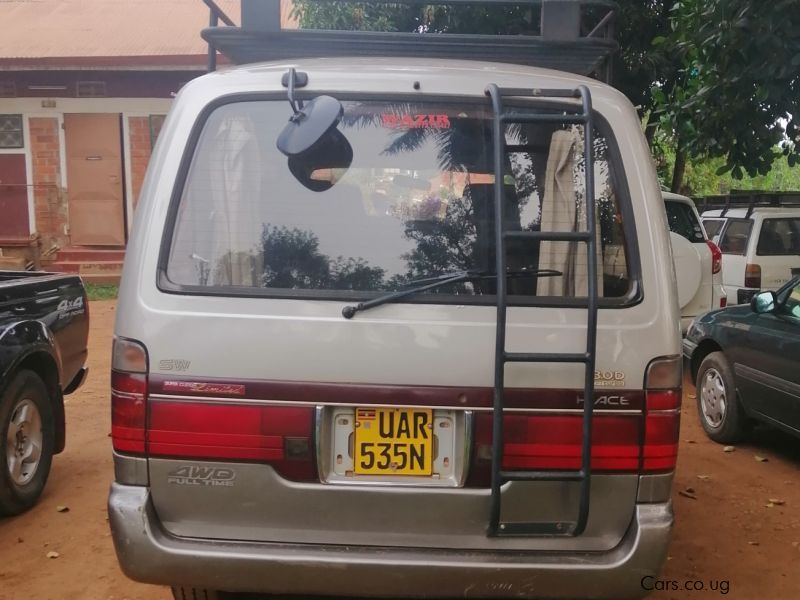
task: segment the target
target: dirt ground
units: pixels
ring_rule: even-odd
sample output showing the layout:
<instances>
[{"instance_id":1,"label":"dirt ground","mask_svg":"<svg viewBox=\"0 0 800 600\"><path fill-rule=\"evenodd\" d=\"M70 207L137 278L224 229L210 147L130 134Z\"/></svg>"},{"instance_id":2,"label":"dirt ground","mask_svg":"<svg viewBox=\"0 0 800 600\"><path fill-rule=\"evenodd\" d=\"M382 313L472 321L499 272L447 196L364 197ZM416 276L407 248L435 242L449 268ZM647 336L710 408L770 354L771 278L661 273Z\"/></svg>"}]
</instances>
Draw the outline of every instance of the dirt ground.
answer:
<instances>
[{"instance_id":1,"label":"dirt ground","mask_svg":"<svg viewBox=\"0 0 800 600\"><path fill-rule=\"evenodd\" d=\"M691 386L685 392L681 444L674 496L676 526L667 564L658 582L646 582L658 590L651 597L657 600L720 597L747 599L765 598L774 600L800 598L800 442L770 430L758 431L752 441L728 453L705 437L698 423ZM24 515L0 521L0 599L82 599L151 600L171 598L168 589L130 582L118 568L107 524L105 502L113 471L110 451L108 379L114 302L106 301L91 304L90 378L80 392L67 399L68 438L66 451L55 459L47 488L39 505ZM692 487L694 499L678 493ZM53 550L60 557L49 560L46 555ZM68 512L57 512L58 505L68 506ZM706 591L694 591L702 585Z\"/></svg>"}]
</instances>

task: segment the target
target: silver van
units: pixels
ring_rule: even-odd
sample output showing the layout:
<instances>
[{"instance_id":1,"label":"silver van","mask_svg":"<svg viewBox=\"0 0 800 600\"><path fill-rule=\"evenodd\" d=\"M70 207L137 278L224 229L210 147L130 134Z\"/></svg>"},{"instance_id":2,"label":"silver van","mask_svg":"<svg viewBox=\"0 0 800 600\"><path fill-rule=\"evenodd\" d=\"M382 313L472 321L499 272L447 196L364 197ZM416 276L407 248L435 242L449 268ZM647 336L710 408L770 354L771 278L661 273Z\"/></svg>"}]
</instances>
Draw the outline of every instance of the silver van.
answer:
<instances>
[{"instance_id":1,"label":"silver van","mask_svg":"<svg viewBox=\"0 0 800 600\"><path fill-rule=\"evenodd\" d=\"M625 97L604 83L574 74L506 63L434 58L304 58L243 65L199 77L181 90L164 125L147 174L126 259L115 327L111 396L115 478L109 497L110 522L120 566L134 580L172 586L176 598L205 598L224 591L362 597L638 598L666 558L673 518L670 495L677 453L681 395L680 320L664 204L636 112ZM234 56L251 37L223 30L215 40Z\"/></svg>"}]
</instances>

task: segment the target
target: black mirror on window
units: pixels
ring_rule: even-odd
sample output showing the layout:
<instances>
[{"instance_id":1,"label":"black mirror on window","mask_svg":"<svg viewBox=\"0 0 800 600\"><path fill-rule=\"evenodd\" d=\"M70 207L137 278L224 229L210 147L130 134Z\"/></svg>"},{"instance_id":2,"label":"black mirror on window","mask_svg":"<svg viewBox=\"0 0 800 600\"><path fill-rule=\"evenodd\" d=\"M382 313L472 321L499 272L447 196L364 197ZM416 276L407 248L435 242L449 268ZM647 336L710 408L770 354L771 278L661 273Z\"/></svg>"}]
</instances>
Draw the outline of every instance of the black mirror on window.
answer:
<instances>
[{"instance_id":1,"label":"black mirror on window","mask_svg":"<svg viewBox=\"0 0 800 600\"><path fill-rule=\"evenodd\" d=\"M289 170L300 183L310 190L320 192L331 188L338 179L337 175L347 170L352 163L353 153L349 142L337 128L344 112L341 102L330 96L318 96L305 103L294 99L295 86L304 85L307 81L307 75L291 69L285 76L288 99L293 113L278 137L276 145L279 151L288 157Z\"/></svg>"},{"instance_id":2,"label":"black mirror on window","mask_svg":"<svg viewBox=\"0 0 800 600\"><path fill-rule=\"evenodd\" d=\"M754 313L765 314L773 312L777 305L777 298L774 291L767 291L756 294L751 301L751 307Z\"/></svg>"}]
</instances>

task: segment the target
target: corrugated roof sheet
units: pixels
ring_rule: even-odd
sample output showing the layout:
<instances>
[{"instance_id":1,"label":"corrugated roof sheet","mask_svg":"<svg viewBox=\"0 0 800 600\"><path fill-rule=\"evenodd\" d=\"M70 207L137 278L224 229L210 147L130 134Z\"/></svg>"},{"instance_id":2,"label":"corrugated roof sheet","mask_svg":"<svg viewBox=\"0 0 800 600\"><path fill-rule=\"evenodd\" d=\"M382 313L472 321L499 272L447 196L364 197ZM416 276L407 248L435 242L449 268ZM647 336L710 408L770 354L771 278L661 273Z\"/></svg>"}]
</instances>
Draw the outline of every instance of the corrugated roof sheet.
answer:
<instances>
[{"instance_id":1,"label":"corrugated roof sheet","mask_svg":"<svg viewBox=\"0 0 800 600\"><path fill-rule=\"evenodd\" d=\"M200 30L208 25L209 10L201 0L0 0L0 60L7 65L16 62L30 64L32 59L54 59L79 58L81 63L91 63L94 59L116 57L162 57L152 62L162 65L164 57L203 55L207 52L207 45L200 36ZM218 4L235 23L240 24L239 2L235 0L217 0ZM136 60L140 65L148 61Z\"/></svg>"}]
</instances>

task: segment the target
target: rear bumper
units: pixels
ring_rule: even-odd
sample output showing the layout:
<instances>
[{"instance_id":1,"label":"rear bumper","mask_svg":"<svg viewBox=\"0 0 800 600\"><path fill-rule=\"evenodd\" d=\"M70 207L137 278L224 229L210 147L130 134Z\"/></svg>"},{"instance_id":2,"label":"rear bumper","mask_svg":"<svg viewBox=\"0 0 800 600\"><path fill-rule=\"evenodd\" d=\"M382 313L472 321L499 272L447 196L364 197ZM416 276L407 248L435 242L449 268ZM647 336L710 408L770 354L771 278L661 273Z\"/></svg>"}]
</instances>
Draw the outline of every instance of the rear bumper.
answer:
<instances>
[{"instance_id":1,"label":"rear bumper","mask_svg":"<svg viewBox=\"0 0 800 600\"><path fill-rule=\"evenodd\" d=\"M666 556L673 520L671 503L639 504L628 531L619 545L611 551L590 553L492 552L448 551L444 550L223 541L171 536L161 527L146 487L112 484L108 507L114 544L121 567L128 577L141 582L168 585L185 585L218 590L338 596L451 598L455 597L540 598L641 598L647 593L642 586L643 578L657 575Z\"/></svg>"}]
</instances>

